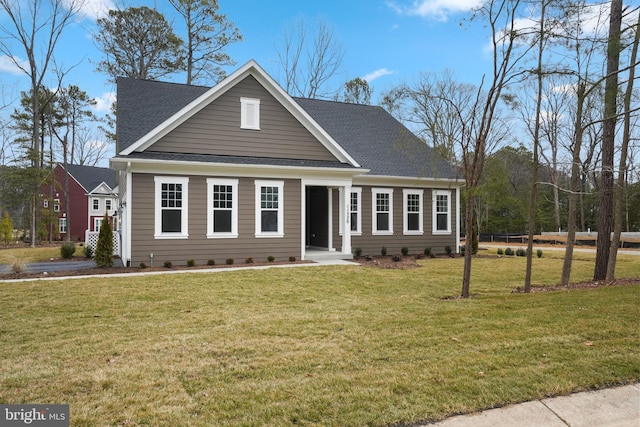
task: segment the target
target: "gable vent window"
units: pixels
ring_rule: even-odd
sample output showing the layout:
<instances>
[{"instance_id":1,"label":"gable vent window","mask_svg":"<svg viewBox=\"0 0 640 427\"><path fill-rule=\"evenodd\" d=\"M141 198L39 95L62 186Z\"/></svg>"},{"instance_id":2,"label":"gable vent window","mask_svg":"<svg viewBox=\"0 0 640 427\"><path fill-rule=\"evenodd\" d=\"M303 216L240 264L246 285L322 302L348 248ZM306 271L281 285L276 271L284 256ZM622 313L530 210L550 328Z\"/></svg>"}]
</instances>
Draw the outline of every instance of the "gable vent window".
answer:
<instances>
[{"instance_id":1,"label":"gable vent window","mask_svg":"<svg viewBox=\"0 0 640 427\"><path fill-rule=\"evenodd\" d=\"M241 129L260 130L260 100L253 98L248 98L240 97L241 107Z\"/></svg>"}]
</instances>

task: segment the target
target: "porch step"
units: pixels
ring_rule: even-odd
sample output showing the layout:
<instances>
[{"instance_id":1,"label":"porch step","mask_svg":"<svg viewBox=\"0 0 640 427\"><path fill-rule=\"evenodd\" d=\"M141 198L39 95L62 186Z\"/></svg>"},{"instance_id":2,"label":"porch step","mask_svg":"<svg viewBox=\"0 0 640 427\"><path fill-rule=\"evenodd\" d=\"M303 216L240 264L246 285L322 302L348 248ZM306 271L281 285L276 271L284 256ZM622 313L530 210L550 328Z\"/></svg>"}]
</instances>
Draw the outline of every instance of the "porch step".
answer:
<instances>
[{"instance_id":1,"label":"porch step","mask_svg":"<svg viewBox=\"0 0 640 427\"><path fill-rule=\"evenodd\" d=\"M348 260L353 259L353 254L344 254L340 252L335 251L331 251L313 250L307 249L305 252L305 260L315 261L338 260Z\"/></svg>"}]
</instances>

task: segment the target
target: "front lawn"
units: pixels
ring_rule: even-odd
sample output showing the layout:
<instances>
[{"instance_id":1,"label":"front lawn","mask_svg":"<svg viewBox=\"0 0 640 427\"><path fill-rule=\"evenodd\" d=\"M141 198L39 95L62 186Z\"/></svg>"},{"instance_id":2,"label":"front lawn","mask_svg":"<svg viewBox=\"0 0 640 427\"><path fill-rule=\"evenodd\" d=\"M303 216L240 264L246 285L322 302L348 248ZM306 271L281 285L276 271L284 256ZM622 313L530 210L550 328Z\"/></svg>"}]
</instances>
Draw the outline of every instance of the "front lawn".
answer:
<instances>
[{"instance_id":1,"label":"front lawn","mask_svg":"<svg viewBox=\"0 0 640 427\"><path fill-rule=\"evenodd\" d=\"M446 416L581 390L640 381L640 286L633 285L522 294L510 293L523 281L525 258L475 258L470 300L450 298L459 294L463 259L427 259L420 268L401 270L358 267L305 267L251 271L11 283L0 283L0 403L69 403L73 426L124 425L262 426L267 425L385 425L442 419ZM563 260L546 253L542 259L534 259L534 284L557 284ZM575 254L573 281L589 280L593 272L593 255ZM640 277L640 264L638 256L619 256L619 277Z\"/></svg>"}]
</instances>

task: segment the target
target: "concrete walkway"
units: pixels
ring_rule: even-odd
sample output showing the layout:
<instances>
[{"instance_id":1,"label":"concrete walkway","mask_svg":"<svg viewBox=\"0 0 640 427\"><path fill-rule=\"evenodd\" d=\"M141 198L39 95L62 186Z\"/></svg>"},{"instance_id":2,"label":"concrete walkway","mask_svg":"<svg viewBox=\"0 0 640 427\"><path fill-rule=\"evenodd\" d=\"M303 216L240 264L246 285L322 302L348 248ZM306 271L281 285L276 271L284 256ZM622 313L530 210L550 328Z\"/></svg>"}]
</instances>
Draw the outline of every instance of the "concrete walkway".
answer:
<instances>
[{"instance_id":1,"label":"concrete walkway","mask_svg":"<svg viewBox=\"0 0 640 427\"><path fill-rule=\"evenodd\" d=\"M503 426L538 427L640 427L640 383L595 391L577 393L566 396L550 398L523 403L466 415L455 416L437 423L426 424L421 427L490 427Z\"/></svg>"}]
</instances>

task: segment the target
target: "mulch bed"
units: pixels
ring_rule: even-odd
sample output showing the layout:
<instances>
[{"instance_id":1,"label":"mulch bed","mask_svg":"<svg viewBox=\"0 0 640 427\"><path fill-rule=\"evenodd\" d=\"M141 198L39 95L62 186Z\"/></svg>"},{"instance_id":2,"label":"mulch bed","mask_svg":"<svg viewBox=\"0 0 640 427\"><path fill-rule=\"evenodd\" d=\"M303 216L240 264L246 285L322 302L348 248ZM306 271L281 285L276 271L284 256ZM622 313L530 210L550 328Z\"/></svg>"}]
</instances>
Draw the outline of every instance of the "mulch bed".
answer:
<instances>
[{"instance_id":1,"label":"mulch bed","mask_svg":"<svg viewBox=\"0 0 640 427\"><path fill-rule=\"evenodd\" d=\"M305 264L311 261L273 261L275 262L249 263L237 263L229 265L225 264L207 265L197 265L190 267L185 265L175 266L168 268L161 266L148 267L144 268L136 267L120 267L98 268L91 268L40 273L20 273L0 274L0 280L15 280L32 279L52 277L70 277L96 275L125 274L137 273L160 272L187 270L197 272L198 270L211 269L218 269L244 267L290 264ZM53 258L40 262L61 262L82 261L86 258L74 257L70 259Z\"/></svg>"},{"instance_id":2,"label":"mulch bed","mask_svg":"<svg viewBox=\"0 0 640 427\"><path fill-rule=\"evenodd\" d=\"M588 281L576 283L571 283L565 286L558 285L554 286L531 286L531 293L540 292L545 292L567 290L596 288L617 286L640 285L640 278L623 278L621 279L616 279L612 281ZM524 287L517 287L511 293L524 293Z\"/></svg>"}]
</instances>

